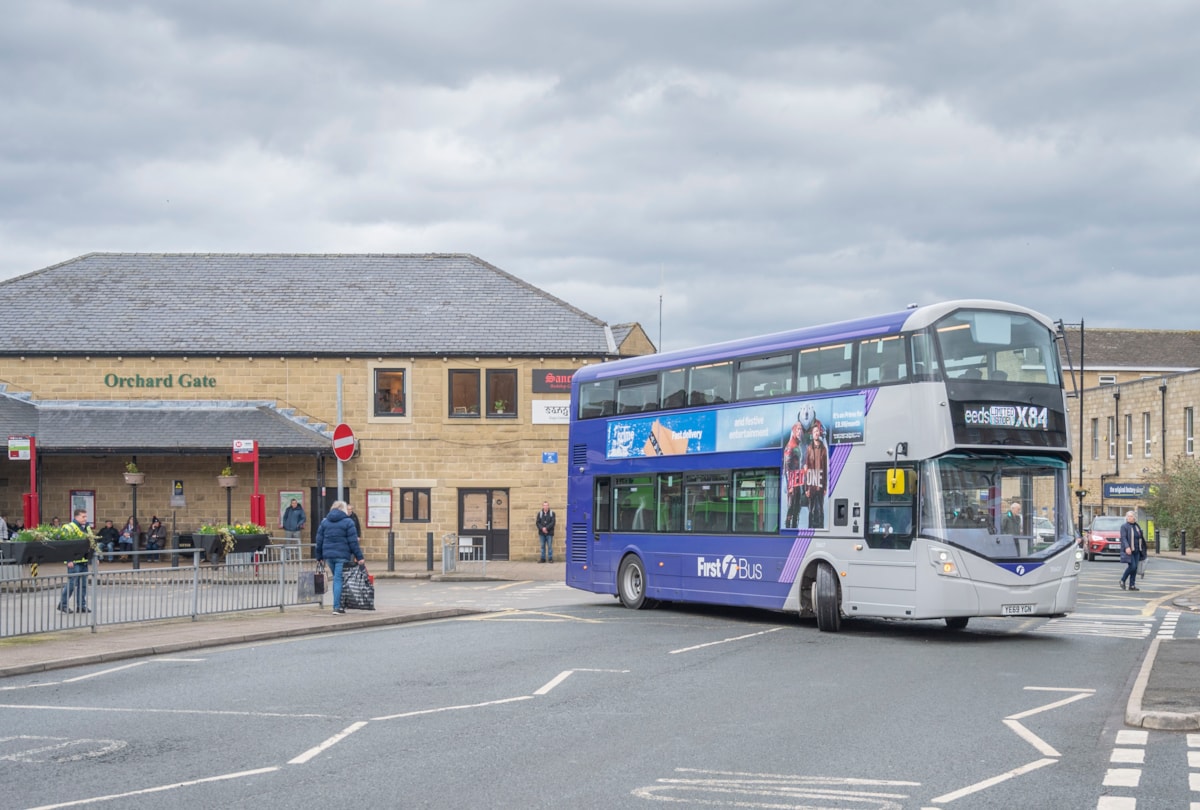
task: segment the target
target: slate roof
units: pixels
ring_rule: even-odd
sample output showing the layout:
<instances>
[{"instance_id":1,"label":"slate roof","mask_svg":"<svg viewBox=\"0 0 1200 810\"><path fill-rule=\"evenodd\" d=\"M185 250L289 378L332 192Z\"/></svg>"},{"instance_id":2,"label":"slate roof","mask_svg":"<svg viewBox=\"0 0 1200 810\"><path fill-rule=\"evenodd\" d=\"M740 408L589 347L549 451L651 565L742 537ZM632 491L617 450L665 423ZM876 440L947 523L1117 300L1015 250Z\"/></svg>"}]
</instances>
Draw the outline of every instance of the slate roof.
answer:
<instances>
[{"instance_id":1,"label":"slate roof","mask_svg":"<svg viewBox=\"0 0 1200 810\"><path fill-rule=\"evenodd\" d=\"M234 439L253 437L259 442L260 453L267 455L332 455L331 434L323 429L327 426L310 424L266 402L167 401L112 401L94 402L48 401L28 402L22 398L0 393L0 430L8 430L7 435L36 435L39 454L119 453L229 454Z\"/></svg>"},{"instance_id":2,"label":"slate roof","mask_svg":"<svg viewBox=\"0 0 1200 810\"><path fill-rule=\"evenodd\" d=\"M1170 373L1200 369L1200 330L1147 330L1090 328L1085 325L1083 337L1084 361L1086 370L1135 370ZM1079 364L1080 331L1068 327L1065 331L1071 362L1076 368ZM1067 364L1067 355L1060 346L1060 356L1065 368Z\"/></svg>"},{"instance_id":3,"label":"slate roof","mask_svg":"<svg viewBox=\"0 0 1200 810\"><path fill-rule=\"evenodd\" d=\"M476 355L607 356L617 354L611 331L603 321L469 254L334 254L148 254L92 253L0 283L0 312L41 314L45 317L10 317L0 320L0 354L173 355L259 354L266 355Z\"/></svg>"}]
</instances>

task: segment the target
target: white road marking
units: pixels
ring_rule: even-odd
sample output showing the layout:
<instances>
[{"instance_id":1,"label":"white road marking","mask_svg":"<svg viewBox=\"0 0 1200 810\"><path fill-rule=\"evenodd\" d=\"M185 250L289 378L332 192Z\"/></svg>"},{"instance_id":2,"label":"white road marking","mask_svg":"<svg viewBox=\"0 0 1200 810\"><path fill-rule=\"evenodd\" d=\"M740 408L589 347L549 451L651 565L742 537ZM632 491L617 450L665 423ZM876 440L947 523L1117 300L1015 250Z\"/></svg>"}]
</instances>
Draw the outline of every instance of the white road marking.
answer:
<instances>
[{"instance_id":1,"label":"white road marking","mask_svg":"<svg viewBox=\"0 0 1200 810\"><path fill-rule=\"evenodd\" d=\"M931 801L938 803L947 803L996 785L1007 780L1058 762L1058 759L1041 759L964 788L935 798Z\"/></svg>"},{"instance_id":2,"label":"white road marking","mask_svg":"<svg viewBox=\"0 0 1200 810\"><path fill-rule=\"evenodd\" d=\"M668 654L675 654L687 652L721 644L747 639L763 635L783 629L781 626L762 631L724 639L670 651Z\"/></svg>"},{"instance_id":3,"label":"white road marking","mask_svg":"<svg viewBox=\"0 0 1200 810\"><path fill-rule=\"evenodd\" d=\"M313 713L256 712L250 711L180 709L160 709L141 707L133 708L84 706L69 706L14 704L0 704L0 708L9 709L38 710L76 712L171 714L215 716L230 716L284 718L330 718L335 716Z\"/></svg>"},{"instance_id":4,"label":"white road marking","mask_svg":"<svg viewBox=\"0 0 1200 810\"><path fill-rule=\"evenodd\" d=\"M1019 736L1038 750L1043 756L1059 758L1062 755L1056 750L1022 725L1017 721L1010 718L1006 718L1002 722Z\"/></svg>"},{"instance_id":5,"label":"white road marking","mask_svg":"<svg viewBox=\"0 0 1200 810\"><path fill-rule=\"evenodd\" d=\"M72 678L64 679L61 683L67 684L87 680L93 678L102 676L139 666L144 665L145 661L136 662Z\"/></svg>"},{"instance_id":6,"label":"white road marking","mask_svg":"<svg viewBox=\"0 0 1200 810\"><path fill-rule=\"evenodd\" d=\"M534 695L539 696L547 694L554 688L568 678L574 672L571 670L567 670L562 672L533 693Z\"/></svg>"},{"instance_id":7,"label":"white road marking","mask_svg":"<svg viewBox=\"0 0 1200 810\"><path fill-rule=\"evenodd\" d=\"M1144 749L1119 748L1114 748L1110 758L1110 763L1125 764L1145 764L1145 753Z\"/></svg>"},{"instance_id":8,"label":"white road marking","mask_svg":"<svg viewBox=\"0 0 1200 810\"><path fill-rule=\"evenodd\" d=\"M342 731L298 756L288 761L288 764L302 764L307 762L319 754L367 725L366 721L361 721L352 724Z\"/></svg>"},{"instance_id":9,"label":"white road marking","mask_svg":"<svg viewBox=\"0 0 1200 810\"><path fill-rule=\"evenodd\" d=\"M511 698L507 698L471 704L467 704L434 708L371 718L372 721L379 721L404 718L436 713L486 707L533 699L533 695L525 695Z\"/></svg>"},{"instance_id":10,"label":"white road marking","mask_svg":"<svg viewBox=\"0 0 1200 810\"><path fill-rule=\"evenodd\" d=\"M57 810L61 808L80 806L167 791L205 783L229 780L278 771L278 766L264 768L192 780L117 794L113 794L55 804L38 806L28 810Z\"/></svg>"},{"instance_id":11,"label":"white road marking","mask_svg":"<svg viewBox=\"0 0 1200 810\"><path fill-rule=\"evenodd\" d=\"M1146 745L1148 741L1149 732L1145 730L1141 730L1121 729L1117 734L1115 742L1119 745Z\"/></svg>"},{"instance_id":12,"label":"white road marking","mask_svg":"<svg viewBox=\"0 0 1200 810\"><path fill-rule=\"evenodd\" d=\"M14 741L37 742L51 742L48 744L0 755L0 761L35 763L45 762L66 763L104 755L125 748L127 743L119 740L103 739L76 739L72 738L19 735L11 737L0 738L0 744ZM73 747L91 746L99 744L99 748L93 748L71 755L50 757L45 755L56 751L61 752Z\"/></svg>"},{"instance_id":13,"label":"white road marking","mask_svg":"<svg viewBox=\"0 0 1200 810\"><path fill-rule=\"evenodd\" d=\"M1138 787L1140 781L1141 769L1110 768L1106 772L1106 774L1102 784L1107 787Z\"/></svg>"},{"instance_id":14,"label":"white road marking","mask_svg":"<svg viewBox=\"0 0 1200 810\"><path fill-rule=\"evenodd\" d=\"M632 794L641 799L690 805L714 805L744 808L787 808L797 810L850 806L869 806L878 810L900 810L908 794L870 790L865 788L917 787L918 782L715 771L684 768L676 768L675 773L695 776L657 779L654 785L633 789ZM817 804L797 803L801 799L815 799Z\"/></svg>"},{"instance_id":15,"label":"white road marking","mask_svg":"<svg viewBox=\"0 0 1200 810\"><path fill-rule=\"evenodd\" d=\"M1094 689L1089 689L1085 690L1081 690L1081 693L1068 698L1023 712L1011 715L1006 719L1015 720L1020 720L1033 715L1069 704L1090 697L1094 695ZM1035 688L1026 688L1033 692Z\"/></svg>"},{"instance_id":16,"label":"white road marking","mask_svg":"<svg viewBox=\"0 0 1200 810\"><path fill-rule=\"evenodd\" d=\"M1097 805L1097 810L1136 810L1136 799L1128 797L1103 796L1099 798Z\"/></svg>"}]
</instances>

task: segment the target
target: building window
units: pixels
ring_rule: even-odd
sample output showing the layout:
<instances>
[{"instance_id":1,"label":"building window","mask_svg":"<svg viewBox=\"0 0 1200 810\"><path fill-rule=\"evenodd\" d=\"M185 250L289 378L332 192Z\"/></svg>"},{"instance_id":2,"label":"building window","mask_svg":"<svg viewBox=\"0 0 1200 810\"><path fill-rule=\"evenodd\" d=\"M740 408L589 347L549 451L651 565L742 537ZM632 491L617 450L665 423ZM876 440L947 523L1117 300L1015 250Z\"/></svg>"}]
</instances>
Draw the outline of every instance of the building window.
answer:
<instances>
[{"instance_id":1,"label":"building window","mask_svg":"<svg viewBox=\"0 0 1200 810\"><path fill-rule=\"evenodd\" d=\"M1190 456L1194 455L1193 412L1193 408L1189 407L1184 409L1184 423L1185 445L1185 451L1186 455Z\"/></svg>"},{"instance_id":2,"label":"building window","mask_svg":"<svg viewBox=\"0 0 1200 810\"><path fill-rule=\"evenodd\" d=\"M1109 459L1116 459L1116 424L1115 417L1107 417L1107 432L1108 454Z\"/></svg>"},{"instance_id":3,"label":"building window","mask_svg":"<svg viewBox=\"0 0 1200 810\"><path fill-rule=\"evenodd\" d=\"M374 416L406 416L405 370L401 369L381 369L375 369L375 377Z\"/></svg>"},{"instance_id":4,"label":"building window","mask_svg":"<svg viewBox=\"0 0 1200 810\"><path fill-rule=\"evenodd\" d=\"M400 522L430 522L430 499L431 495L429 489L406 489L400 488Z\"/></svg>"},{"instance_id":5,"label":"building window","mask_svg":"<svg viewBox=\"0 0 1200 810\"><path fill-rule=\"evenodd\" d=\"M1093 460L1098 459L1099 446L1098 419L1094 417L1091 421L1091 456Z\"/></svg>"},{"instance_id":6,"label":"building window","mask_svg":"<svg viewBox=\"0 0 1200 810\"><path fill-rule=\"evenodd\" d=\"M448 378L449 384L449 416L463 418L478 418L480 413L480 374L478 370L450 370Z\"/></svg>"},{"instance_id":7,"label":"building window","mask_svg":"<svg viewBox=\"0 0 1200 810\"><path fill-rule=\"evenodd\" d=\"M488 415L500 417L515 417L517 413L517 370L487 370L487 389Z\"/></svg>"},{"instance_id":8,"label":"building window","mask_svg":"<svg viewBox=\"0 0 1200 810\"><path fill-rule=\"evenodd\" d=\"M1125 414L1125 451L1127 460L1133 458L1133 444L1134 444L1132 432L1132 414Z\"/></svg>"},{"instance_id":9,"label":"building window","mask_svg":"<svg viewBox=\"0 0 1200 810\"><path fill-rule=\"evenodd\" d=\"M1149 412L1143 412L1144 457L1150 458L1152 450L1151 418Z\"/></svg>"}]
</instances>

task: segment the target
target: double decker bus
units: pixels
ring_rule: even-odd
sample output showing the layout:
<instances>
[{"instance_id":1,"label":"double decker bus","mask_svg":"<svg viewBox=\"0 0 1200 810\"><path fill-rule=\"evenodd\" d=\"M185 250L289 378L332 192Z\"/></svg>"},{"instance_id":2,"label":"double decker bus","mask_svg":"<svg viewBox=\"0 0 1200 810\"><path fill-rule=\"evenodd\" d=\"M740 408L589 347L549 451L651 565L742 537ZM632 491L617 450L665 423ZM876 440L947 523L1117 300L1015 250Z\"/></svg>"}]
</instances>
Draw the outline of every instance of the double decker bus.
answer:
<instances>
[{"instance_id":1,"label":"double decker bus","mask_svg":"<svg viewBox=\"0 0 1200 810\"><path fill-rule=\"evenodd\" d=\"M616 595L627 608L642 608L658 600L758 607L814 616L820 631L838 631L844 618L944 619L949 628L962 629L971 617L1061 616L1074 609L1081 558L1071 517L1069 443L1063 382L1051 320L1023 307L983 299L911 307L900 312L585 367L573 375L569 451L566 582L575 588Z\"/></svg>"}]
</instances>

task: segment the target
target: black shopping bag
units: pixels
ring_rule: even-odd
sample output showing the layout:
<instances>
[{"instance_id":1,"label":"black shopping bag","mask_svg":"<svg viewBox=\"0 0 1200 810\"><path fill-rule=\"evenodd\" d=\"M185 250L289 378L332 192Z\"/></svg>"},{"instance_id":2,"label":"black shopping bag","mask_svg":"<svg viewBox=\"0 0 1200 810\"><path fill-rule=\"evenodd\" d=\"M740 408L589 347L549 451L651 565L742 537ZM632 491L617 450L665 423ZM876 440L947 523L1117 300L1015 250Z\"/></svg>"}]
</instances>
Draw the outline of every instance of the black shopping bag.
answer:
<instances>
[{"instance_id":1,"label":"black shopping bag","mask_svg":"<svg viewBox=\"0 0 1200 810\"><path fill-rule=\"evenodd\" d=\"M311 571L301 571L298 575L298 602L304 602L319 601L319 597L324 593L326 580L323 565L318 565L316 569Z\"/></svg>"},{"instance_id":2,"label":"black shopping bag","mask_svg":"<svg viewBox=\"0 0 1200 810\"><path fill-rule=\"evenodd\" d=\"M342 608L347 609L374 610L374 588L365 566L353 566L343 571Z\"/></svg>"}]
</instances>

